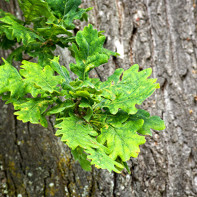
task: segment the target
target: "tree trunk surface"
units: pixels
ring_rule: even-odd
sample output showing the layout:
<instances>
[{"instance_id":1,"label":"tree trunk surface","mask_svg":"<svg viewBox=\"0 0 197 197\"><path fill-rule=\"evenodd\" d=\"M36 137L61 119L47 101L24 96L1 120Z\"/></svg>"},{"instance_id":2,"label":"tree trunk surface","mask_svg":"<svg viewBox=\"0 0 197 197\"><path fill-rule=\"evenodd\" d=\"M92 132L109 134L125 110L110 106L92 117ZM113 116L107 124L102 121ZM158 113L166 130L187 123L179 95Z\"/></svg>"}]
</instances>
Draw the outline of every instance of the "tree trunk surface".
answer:
<instances>
[{"instance_id":1,"label":"tree trunk surface","mask_svg":"<svg viewBox=\"0 0 197 197\"><path fill-rule=\"evenodd\" d=\"M166 126L165 131L155 131L152 137L146 137L147 143L141 146L141 151L138 158L133 158L128 162L131 170L131 175L127 174L124 170L122 174L110 173L105 170L99 170L93 167L91 172L86 172L82 170L78 163L74 161L69 149L55 136L52 124L53 120L49 118L49 130L40 126L21 122L13 114L13 107L0 102L0 196L33 197L51 196L60 197L155 197L197 197L197 191L197 64L197 0L87 0L83 1L83 7L94 7L89 16L89 20L98 30L105 30L106 40L105 47L119 53L119 58L111 58L110 62L94 70L90 75L99 77L103 81L118 68L128 69L132 64L139 64L141 69L151 67L153 71L152 77L157 78L161 87L141 106L153 115L157 115L164 119ZM15 1L13 0L9 4L2 0L0 0L0 8L21 17L21 13ZM67 49L60 49L56 51L62 56L62 63L67 66L72 60ZM88 23L78 23L77 28L80 29ZM8 52L0 51L1 56L6 57Z\"/></svg>"}]
</instances>

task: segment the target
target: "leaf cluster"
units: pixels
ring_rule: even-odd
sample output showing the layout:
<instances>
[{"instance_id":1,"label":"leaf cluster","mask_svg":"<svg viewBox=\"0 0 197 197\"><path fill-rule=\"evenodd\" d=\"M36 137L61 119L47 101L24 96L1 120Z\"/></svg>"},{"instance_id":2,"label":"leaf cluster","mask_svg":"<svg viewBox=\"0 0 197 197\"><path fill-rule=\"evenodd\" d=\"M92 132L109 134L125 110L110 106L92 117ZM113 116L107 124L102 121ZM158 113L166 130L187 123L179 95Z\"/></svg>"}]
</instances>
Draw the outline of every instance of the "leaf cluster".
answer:
<instances>
[{"instance_id":1,"label":"leaf cluster","mask_svg":"<svg viewBox=\"0 0 197 197\"><path fill-rule=\"evenodd\" d=\"M7 61L11 63L15 60L17 61L21 61L28 57L28 59L33 58L38 58L38 62L43 66L49 64L49 58L53 59L53 52L58 45L63 48L69 46L71 42L76 42L72 31L75 27L74 22L76 20L87 20L87 12L93 8L83 9L79 7L81 3L81 0L18 0L19 5L23 13L24 21L17 19L15 16L0 9L0 47L4 49L16 49L8 56Z\"/></svg>"},{"instance_id":2,"label":"leaf cluster","mask_svg":"<svg viewBox=\"0 0 197 197\"><path fill-rule=\"evenodd\" d=\"M0 44L3 49L16 43L23 43L20 47L16 48L0 68L0 96L8 103L12 103L16 111L15 114L20 121L29 122L47 127L47 116L55 115L55 127L57 130L55 135L61 137L61 140L71 148L73 156L81 164L82 168L89 171L93 164L98 168L105 169L119 173L125 168L130 171L126 163L131 157L137 157L140 151L139 146L145 143L145 139L144 135L152 135L151 129L162 130L165 128L163 120L156 116L151 116L147 111L137 108L136 105L141 105L143 101L149 97L159 86L155 79L148 78L152 72L150 68L139 72L139 65L133 65L129 70L118 69L106 81L102 82L98 79L94 78L89 78L89 72L93 69L107 62L111 56L117 56L118 54L103 47L105 40L105 36L90 25L86 26L82 31L78 31L75 38L70 31L75 27L73 22L76 18L81 20L87 18L87 12L91 8L85 9L79 8L81 0L19 0L19 4L23 12L26 21L24 22L17 19L11 14L0 11L0 36L5 44ZM71 79L69 72L66 67L59 64L59 57L54 56L52 52L56 45L64 47L69 47L74 57L76 62L69 65L72 72L78 76L75 80ZM38 57L38 62L34 63L23 59L19 71L10 64L14 58L21 61L23 51L33 57ZM33 24L33 29L27 26Z\"/></svg>"}]
</instances>

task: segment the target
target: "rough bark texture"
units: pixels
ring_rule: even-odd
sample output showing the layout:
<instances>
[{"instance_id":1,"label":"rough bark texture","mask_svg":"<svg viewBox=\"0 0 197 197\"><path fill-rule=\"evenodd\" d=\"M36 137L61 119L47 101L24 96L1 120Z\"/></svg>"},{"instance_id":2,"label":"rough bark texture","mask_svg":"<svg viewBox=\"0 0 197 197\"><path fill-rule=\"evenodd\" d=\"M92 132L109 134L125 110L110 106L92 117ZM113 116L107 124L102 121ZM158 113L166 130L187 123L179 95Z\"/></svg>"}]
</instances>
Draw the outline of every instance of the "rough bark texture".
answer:
<instances>
[{"instance_id":1,"label":"rough bark texture","mask_svg":"<svg viewBox=\"0 0 197 197\"><path fill-rule=\"evenodd\" d=\"M49 196L61 197L65 196L100 197L106 196L137 197L193 197L197 196L197 105L197 29L197 13L196 0L90 0L85 0L83 7L94 6L94 10L90 12L90 22L100 30L105 30L107 38L106 47L121 53L120 57L111 59L109 63L96 69L92 74L99 76L103 81L117 68L121 67L126 69L137 62L142 68L153 67L153 77L158 78L161 88L143 104L143 108L148 109L151 114L158 115L164 119L166 124L166 130L161 132L154 132L153 137L147 137L147 143L141 147L141 152L138 158L130 160L131 176L125 173L117 174L93 168L91 172L84 172L73 159L68 148L55 137L53 128L44 129L37 125L24 124L14 116L12 107L0 102L0 196L27 196L34 197ZM10 5L1 0L0 7L18 15L22 15L13 0ZM58 52L62 54L62 60L65 65L69 63L68 52L60 49ZM5 52L1 51L1 56L6 56Z\"/></svg>"}]
</instances>

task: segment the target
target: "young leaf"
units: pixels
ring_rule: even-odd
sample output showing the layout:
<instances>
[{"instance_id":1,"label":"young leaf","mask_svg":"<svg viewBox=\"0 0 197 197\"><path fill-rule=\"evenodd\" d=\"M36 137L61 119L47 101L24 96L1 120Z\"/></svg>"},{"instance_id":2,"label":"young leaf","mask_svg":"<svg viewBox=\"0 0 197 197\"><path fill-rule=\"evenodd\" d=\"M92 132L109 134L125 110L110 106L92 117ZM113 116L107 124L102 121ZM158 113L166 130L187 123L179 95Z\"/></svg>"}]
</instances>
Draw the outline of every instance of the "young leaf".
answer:
<instances>
[{"instance_id":1,"label":"young leaf","mask_svg":"<svg viewBox=\"0 0 197 197\"><path fill-rule=\"evenodd\" d=\"M51 60L51 64L50 65L53 69L55 71L62 76L65 80L68 85L71 80L70 75L69 77L69 72L66 68L66 67L60 65L59 62L59 57L55 57Z\"/></svg>"},{"instance_id":2,"label":"young leaf","mask_svg":"<svg viewBox=\"0 0 197 197\"><path fill-rule=\"evenodd\" d=\"M48 5L48 3L43 0L18 0L19 4L20 7L23 12L25 18L27 22L31 22L41 17L41 16L45 16L46 18L47 19L52 21L56 19L55 18L50 9Z\"/></svg>"},{"instance_id":3,"label":"young leaf","mask_svg":"<svg viewBox=\"0 0 197 197\"><path fill-rule=\"evenodd\" d=\"M137 132L143 135L148 135L152 136L152 133L150 129L159 130L163 130L165 129L165 125L163 120L159 119L161 118L157 116L150 116L150 115L147 111L140 109L139 109L137 113L133 115L132 114L129 118L129 120L137 121L136 120L142 119L144 120L144 124L143 124L142 128L140 128Z\"/></svg>"},{"instance_id":4,"label":"young leaf","mask_svg":"<svg viewBox=\"0 0 197 197\"><path fill-rule=\"evenodd\" d=\"M84 151L88 153L89 153L88 157L87 158L91 160L91 164L93 165L94 163L97 168L106 169L110 172L113 170L115 172L120 173L121 171L124 167L123 165L115 161L111 158L103 151L101 150L103 149L88 149Z\"/></svg>"},{"instance_id":5,"label":"young leaf","mask_svg":"<svg viewBox=\"0 0 197 197\"><path fill-rule=\"evenodd\" d=\"M46 1L53 12L55 16L56 15L58 18L62 18L62 17L64 13L65 5L68 0L46 0Z\"/></svg>"},{"instance_id":6,"label":"young leaf","mask_svg":"<svg viewBox=\"0 0 197 197\"><path fill-rule=\"evenodd\" d=\"M61 34L65 34L69 36L72 36L72 33L64 28L63 26L52 23L47 22L49 23L46 24L50 25L52 26L41 27L43 28L38 28L36 29L37 31L38 32L45 37L47 37L49 40L50 38L54 39L54 37Z\"/></svg>"},{"instance_id":7,"label":"young leaf","mask_svg":"<svg viewBox=\"0 0 197 197\"><path fill-rule=\"evenodd\" d=\"M75 105L76 104L72 102L74 101L68 100L66 100L66 101L53 107L49 110L47 111L47 115L50 115L59 113L65 110L66 109L73 108Z\"/></svg>"},{"instance_id":8,"label":"young leaf","mask_svg":"<svg viewBox=\"0 0 197 197\"><path fill-rule=\"evenodd\" d=\"M20 74L24 77L25 77L24 81L28 84L28 83L32 84L32 83L39 87L44 91L47 91L51 93L55 91L56 91L56 86L62 82L63 80L64 79L60 76L54 76L54 70L49 66L45 66L43 69L39 64L26 61L22 61L23 65L20 67L24 69L20 69Z\"/></svg>"},{"instance_id":9,"label":"young leaf","mask_svg":"<svg viewBox=\"0 0 197 197\"><path fill-rule=\"evenodd\" d=\"M85 153L83 148L79 147L75 148L77 149L71 150L72 155L73 155L75 160L79 161L80 164L82 168L83 169L87 171L91 171L91 165L90 161L87 160L87 154Z\"/></svg>"},{"instance_id":10,"label":"young leaf","mask_svg":"<svg viewBox=\"0 0 197 197\"><path fill-rule=\"evenodd\" d=\"M76 91L86 91L95 96L100 95L102 91L101 91L92 83L88 80L83 81L81 80L76 79L75 81L70 82L70 84L75 90Z\"/></svg>"},{"instance_id":11,"label":"young leaf","mask_svg":"<svg viewBox=\"0 0 197 197\"><path fill-rule=\"evenodd\" d=\"M0 18L1 23L2 22L4 23L0 24L0 33L4 32L6 36L9 40L14 40L16 37L18 43L19 42L22 40L23 44L26 45L30 43L37 41L35 40L37 39L41 41L44 41L42 37L39 36L33 32L28 28L27 28L22 25L22 20L20 24L18 21L18 19L13 18L15 17L6 16L2 18Z\"/></svg>"},{"instance_id":12,"label":"young leaf","mask_svg":"<svg viewBox=\"0 0 197 197\"><path fill-rule=\"evenodd\" d=\"M120 109L116 115L114 115L108 114L107 117L106 123L107 121L107 123L112 125L117 126L118 124L121 125L128 120L129 116L128 113L125 112L121 110Z\"/></svg>"},{"instance_id":13,"label":"young leaf","mask_svg":"<svg viewBox=\"0 0 197 197\"><path fill-rule=\"evenodd\" d=\"M112 114L116 114L120 108L129 114L134 114L137 112L137 108L135 106L136 104L141 105L143 101L149 97L154 92L156 88L159 88L159 84L154 82L158 79L147 79L151 74L152 71L151 68L146 69L142 71L138 72L139 68L138 64L133 66L127 70L123 72L122 68L117 70L116 71L108 80L104 82L100 85L100 89L104 92L102 96L106 98L104 106L105 107L109 108L109 109Z\"/></svg>"},{"instance_id":14,"label":"young leaf","mask_svg":"<svg viewBox=\"0 0 197 197\"><path fill-rule=\"evenodd\" d=\"M76 36L76 41L78 45L77 47L77 45L73 43L71 49L74 53L75 54L76 64L71 63L70 66L71 71L78 75L79 79L83 80L87 79L88 73L88 72L94 68L99 66L102 64L106 63L109 59L110 55L112 55L116 56L117 54L108 50L104 49L103 46L105 40L105 36L100 36L99 37L98 32L95 28L94 30L92 25L88 25L88 27L85 27L83 31L79 31Z\"/></svg>"},{"instance_id":15,"label":"young leaf","mask_svg":"<svg viewBox=\"0 0 197 197\"><path fill-rule=\"evenodd\" d=\"M94 136L96 136L98 135L96 131L88 124L85 124L85 122L83 120L73 116L74 117L61 118L62 122L56 125L55 127L59 129L56 133L55 135L57 136L61 136L61 140L67 144L71 149L74 149L78 147L79 146L85 149L92 148L97 148L100 146L99 145Z\"/></svg>"},{"instance_id":16,"label":"young leaf","mask_svg":"<svg viewBox=\"0 0 197 197\"><path fill-rule=\"evenodd\" d=\"M8 92L12 93L9 95L12 97L18 98L24 96L25 92L25 84L22 78L18 72L16 68L15 68L11 65L5 60L3 59L5 64L1 66L0 67L0 94L7 92Z\"/></svg>"},{"instance_id":17,"label":"young leaf","mask_svg":"<svg viewBox=\"0 0 197 197\"><path fill-rule=\"evenodd\" d=\"M14 106L16 110L20 110L13 113L19 117L16 117L20 120L24 121L22 122L27 122L29 121L34 124L39 124L39 122L42 126L47 127L47 121L43 114L46 110L49 104L53 101L41 99L42 98L38 99L27 98L27 101L22 102L24 103L17 104L19 103L14 103Z\"/></svg>"},{"instance_id":18,"label":"young leaf","mask_svg":"<svg viewBox=\"0 0 197 197\"><path fill-rule=\"evenodd\" d=\"M145 140L144 136L141 136L137 134L137 130L139 130L142 126L144 121L142 120L139 120L135 121L129 121L124 124L121 125L119 124L111 126L112 125L106 125L106 127L101 129L101 133L98 137L97 139L101 144L105 144L107 141L107 147L109 148L110 152L109 156L114 160L119 156L122 160L122 161L126 161L130 159L130 157L137 157L140 151L139 146L139 145L144 144L146 140Z\"/></svg>"},{"instance_id":19,"label":"young leaf","mask_svg":"<svg viewBox=\"0 0 197 197\"><path fill-rule=\"evenodd\" d=\"M92 9L92 8L83 9L78 7L81 5L81 0L66 0L66 2L64 12L63 20L64 24L67 29L74 29L75 27L75 25L73 23L74 20L78 19L82 19L84 14L87 14L85 13Z\"/></svg>"}]
</instances>

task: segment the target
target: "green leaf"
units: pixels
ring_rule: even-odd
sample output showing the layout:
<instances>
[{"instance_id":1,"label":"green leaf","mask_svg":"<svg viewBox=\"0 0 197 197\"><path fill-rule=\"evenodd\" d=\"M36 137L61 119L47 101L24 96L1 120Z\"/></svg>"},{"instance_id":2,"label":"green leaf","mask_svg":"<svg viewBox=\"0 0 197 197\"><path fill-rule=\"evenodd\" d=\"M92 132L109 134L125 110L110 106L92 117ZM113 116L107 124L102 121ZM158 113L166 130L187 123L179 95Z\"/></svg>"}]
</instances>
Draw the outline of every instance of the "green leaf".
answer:
<instances>
[{"instance_id":1,"label":"green leaf","mask_svg":"<svg viewBox=\"0 0 197 197\"><path fill-rule=\"evenodd\" d=\"M3 59L5 64L1 66L0 67L0 94L7 92L10 92L11 97L19 98L20 97L24 96L25 92L25 84L22 78L18 72L16 68L15 68L11 65L5 60Z\"/></svg>"},{"instance_id":2,"label":"green leaf","mask_svg":"<svg viewBox=\"0 0 197 197\"><path fill-rule=\"evenodd\" d=\"M126 161L130 159L130 157L137 157L140 151L139 146L139 145L144 144L146 140L145 140L144 136L137 135L137 131L142 127L144 121L142 120L139 120L135 121L129 121L124 124L120 125L121 124L113 125L106 125L106 127L101 129L101 133L98 137L97 140L102 144L108 143L107 144L108 149L109 147L110 152L109 156L114 160L118 157L119 157L123 160L121 161Z\"/></svg>"},{"instance_id":3,"label":"green leaf","mask_svg":"<svg viewBox=\"0 0 197 197\"><path fill-rule=\"evenodd\" d=\"M106 124L107 114L103 113L100 111L99 112L94 114L93 119L94 120L89 121L97 124L99 123L103 125L105 125Z\"/></svg>"},{"instance_id":4,"label":"green leaf","mask_svg":"<svg viewBox=\"0 0 197 197\"><path fill-rule=\"evenodd\" d=\"M63 80L64 79L60 76L54 76L54 70L49 66L45 66L43 69L39 64L26 61L22 61L23 65L20 67L24 69L20 69L20 74L24 77L25 77L24 81L27 83L34 84L40 88L44 91L47 91L51 93L55 91L56 91L56 86L62 82Z\"/></svg>"},{"instance_id":5,"label":"green leaf","mask_svg":"<svg viewBox=\"0 0 197 197\"><path fill-rule=\"evenodd\" d=\"M70 81L70 85L74 88L75 91L86 91L90 93L90 94L94 94L94 96L100 95L102 91L101 91L92 83L88 80L83 81L78 79L77 77L77 79L71 82Z\"/></svg>"},{"instance_id":6,"label":"green leaf","mask_svg":"<svg viewBox=\"0 0 197 197\"><path fill-rule=\"evenodd\" d=\"M105 36L100 36L98 35L98 31L95 29L93 29L93 26L89 24L87 28L86 26L83 31L78 31L76 37L76 41L78 45L77 47L77 45L73 43L71 49L74 53L75 54L76 64L72 63L71 62L70 67L71 71L78 75L79 79L83 80L87 79L88 75L88 72L94 68L99 66L102 64L106 63L109 59L110 55L118 55L115 53L110 51L103 48L103 45L105 40Z\"/></svg>"},{"instance_id":7,"label":"green leaf","mask_svg":"<svg viewBox=\"0 0 197 197\"><path fill-rule=\"evenodd\" d=\"M127 113L121 110L120 109L116 115L114 115L108 114L107 117L106 123L107 121L107 123L115 126L120 125L128 120L129 116Z\"/></svg>"},{"instance_id":8,"label":"green leaf","mask_svg":"<svg viewBox=\"0 0 197 197\"><path fill-rule=\"evenodd\" d=\"M150 129L159 130L163 130L165 129L165 125L163 120L159 119L161 118L157 116L150 116L150 115L147 111L140 109L139 109L137 113L133 115L132 114L129 118L129 120L133 120L134 121L142 119L144 120L144 124L143 124L142 128L140 128L137 132L143 135L148 135L152 136L152 133Z\"/></svg>"},{"instance_id":9,"label":"green leaf","mask_svg":"<svg viewBox=\"0 0 197 197\"><path fill-rule=\"evenodd\" d=\"M143 101L147 98L152 95L156 88L159 88L159 84L154 82L158 79L147 79L151 74L152 71L151 68L146 69L142 71L138 72L139 68L138 64L133 66L127 70L123 72L123 70L121 69L117 69L113 75L106 81L104 82L100 85L100 89L103 91L102 96L106 98L105 103L103 107L105 107L109 108L109 109L112 114L116 114L120 108L129 114L136 114L138 109L134 106L137 105L141 105Z\"/></svg>"},{"instance_id":10,"label":"green leaf","mask_svg":"<svg viewBox=\"0 0 197 197\"><path fill-rule=\"evenodd\" d=\"M70 91L69 90L69 94L70 94L75 98L82 97L87 99L91 98L91 96L89 92L85 90L81 91L81 90L77 91L74 91L76 92Z\"/></svg>"},{"instance_id":11,"label":"green leaf","mask_svg":"<svg viewBox=\"0 0 197 197\"><path fill-rule=\"evenodd\" d=\"M50 24L50 26L42 27L43 28L38 28L36 29L37 31L38 32L43 36L48 38L49 40L50 38L54 39L54 37L61 34L65 34L69 36L72 36L72 33L64 28L63 26L52 23L47 23L48 25Z\"/></svg>"},{"instance_id":12,"label":"green leaf","mask_svg":"<svg viewBox=\"0 0 197 197\"><path fill-rule=\"evenodd\" d=\"M131 172L126 162L123 162L123 164L129 174L131 174Z\"/></svg>"},{"instance_id":13,"label":"green leaf","mask_svg":"<svg viewBox=\"0 0 197 197\"><path fill-rule=\"evenodd\" d=\"M75 105L76 104L72 102L74 101L68 100L66 100L66 101L53 107L49 110L47 111L47 115L50 115L59 113L65 110L66 109L73 108Z\"/></svg>"},{"instance_id":14,"label":"green leaf","mask_svg":"<svg viewBox=\"0 0 197 197\"><path fill-rule=\"evenodd\" d=\"M16 110L20 110L14 113L14 114L18 116L17 118L20 120L22 120L24 123L29 121L34 124L39 124L39 122L42 126L47 127L47 121L43 114L47 108L49 104L51 104L52 101L48 100L45 100L41 98L37 99L27 98L27 101L22 102L24 103L17 104L19 103L14 103L14 106Z\"/></svg>"},{"instance_id":15,"label":"green leaf","mask_svg":"<svg viewBox=\"0 0 197 197\"><path fill-rule=\"evenodd\" d=\"M70 83L71 87L72 85L72 90L69 91L69 93L72 97L77 98L79 97L84 98L88 100L89 100L89 104L92 105L95 103L93 102L99 102L99 100L97 100L101 97L97 96L101 94L101 91L100 91L91 83L87 80L86 81L82 81L77 79L71 82Z\"/></svg>"},{"instance_id":16,"label":"green leaf","mask_svg":"<svg viewBox=\"0 0 197 197\"><path fill-rule=\"evenodd\" d=\"M66 67L60 65L59 62L59 57L55 57L51 60L51 64L50 65L53 69L55 71L62 76L65 80L68 85L71 80L70 75L69 77L69 72L66 68Z\"/></svg>"},{"instance_id":17,"label":"green leaf","mask_svg":"<svg viewBox=\"0 0 197 197\"><path fill-rule=\"evenodd\" d=\"M56 133L55 135L57 136L61 136L61 140L67 144L71 149L74 149L78 147L79 146L85 149L92 148L98 148L99 146L98 142L96 140L95 136L97 136L98 135L96 131L92 128L90 124L86 124L83 120L76 117L68 117L66 118L61 118L62 122L56 125L55 127L59 129Z\"/></svg>"},{"instance_id":18,"label":"green leaf","mask_svg":"<svg viewBox=\"0 0 197 197\"><path fill-rule=\"evenodd\" d=\"M35 40L37 39L41 41L43 41L43 38L42 38L30 30L30 29L23 26L22 21L21 22L21 23L18 22L19 20L15 18L8 15L2 18L0 18L0 21L4 23L0 24L0 33L4 32L6 36L9 40L13 40L16 38L18 43L19 42L22 41L24 45L26 45L30 43L37 41Z\"/></svg>"},{"instance_id":19,"label":"green leaf","mask_svg":"<svg viewBox=\"0 0 197 197\"><path fill-rule=\"evenodd\" d=\"M78 7L81 5L81 0L67 0L65 6L63 20L64 24L67 29L73 29L75 28L75 24L74 26L73 21L78 19L82 19L84 15L87 12L93 8L91 8L83 9Z\"/></svg>"},{"instance_id":20,"label":"green leaf","mask_svg":"<svg viewBox=\"0 0 197 197\"><path fill-rule=\"evenodd\" d=\"M65 5L68 0L46 0L46 1L51 9L52 11L53 9L54 14L60 18L62 17L64 13Z\"/></svg>"},{"instance_id":21,"label":"green leaf","mask_svg":"<svg viewBox=\"0 0 197 197\"><path fill-rule=\"evenodd\" d=\"M48 7L48 3L43 0L18 0L19 4L20 7L23 12L25 18L27 22L31 22L35 20L36 20L42 16L47 17L45 18L52 21L56 19L55 18L51 11L49 5Z\"/></svg>"},{"instance_id":22,"label":"green leaf","mask_svg":"<svg viewBox=\"0 0 197 197\"><path fill-rule=\"evenodd\" d=\"M110 172L113 170L114 171L118 173L122 172L121 171L124 167L123 165L115 161L111 158L103 151L99 149L88 149L84 151L88 153L89 153L88 157L87 158L91 160L91 164L93 165L94 163L97 168L106 169ZM121 170L118 169L120 168Z\"/></svg>"},{"instance_id":23,"label":"green leaf","mask_svg":"<svg viewBox=\"0 0 197 197\"><path fill-rule=\"evenodd\" d=\"M102 92L102 96L108 99L113 100L116 98L116 94L115 93L117 92L112 91L112 85L114 90L116 86L115 85L119 83L120 79L121 76L124 71L124 69L122 68L118 68L120 69L116 69L114 73L109 77L107 81L103 82L104 83L100 82L100 81L96 83L96 86L102 90L105 90L103 91Z\"/></svg>"},{"instance_id":24,"label":"green leaf","mask_svg":"<svg viewBox=\"0 0 197 197\"><path fill-rule=\"evenodd\" d=\"M87 20L87 12L93 8L91 8L83 9L78 7L81 5L81 0L46 0L48 4L53 12L54 15L60 19L60 23L64 23L63 24L66 29L73 29L75 28L75 24L74 26L73 21L79 19L79 20L83 20L83 19Z\"/></svg>"},{"instance_id":25,"label":"green leaf","mask_svg":"<svg viewBox=\"0 0 197 197\"><path fill-rule=\"evenodd\" d=\"M83 169L87 171L91 171L91 165L90 161L87 160L87 154L85 153L83 148L79 147L75 148L77 149L71 150L72 155L73 155L75 160L77 160L80 164L82 168Z\"/></svg>"}]
</instances>

